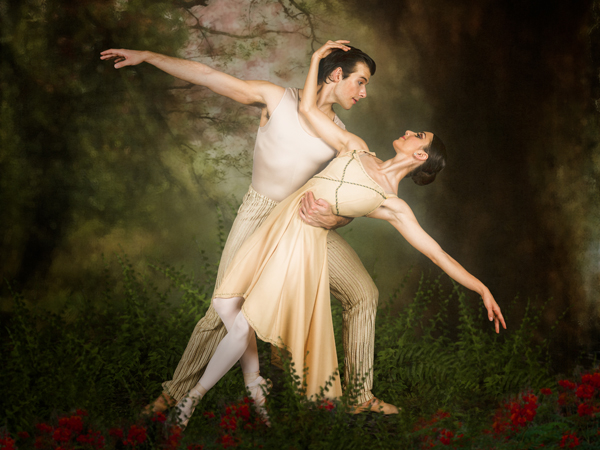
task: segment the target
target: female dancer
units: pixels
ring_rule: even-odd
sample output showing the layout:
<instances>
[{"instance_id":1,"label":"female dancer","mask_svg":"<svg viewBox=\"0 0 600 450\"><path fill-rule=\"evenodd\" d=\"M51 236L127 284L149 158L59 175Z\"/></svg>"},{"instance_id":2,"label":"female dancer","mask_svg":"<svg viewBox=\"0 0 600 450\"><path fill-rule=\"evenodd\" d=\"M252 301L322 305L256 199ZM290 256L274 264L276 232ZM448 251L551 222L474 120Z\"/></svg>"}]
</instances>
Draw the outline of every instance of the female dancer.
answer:
<instances>
[{"instance_id":1,"label":"female dancer","mask_svg":"<svg viewBox=\"0 0 600 450\"><path fill-rule=\"evenodd\" d=\"M350 217L366 216L388 221L417 249L427 256L457 282L479 294L498 333L500 323L506 328L500 309L488 289L446 253L419 225L409 206L396 195L398 184L405 176L410 176L419 185L429 184L445 166L445 148L441 140L429 132L408 132L392 143L397 156L385 161L378 160L359 137L340 128L316 107L318 62L335 49L348 50L347 41L330 41L313 54L300 106L313 131L339 152L337 157L321 172L276 207L264 223L244 244L237 253L213 299L213 304L229 332L218 346L200 381L178 404L178 420L185 426L199 400L240 358L247 350L251 333L256 332L259 338L286 350L297 368L307 367L306 382L308 397L318 394L333 375L333 382L326 395L334 399L342 394L339 378L335 375L338 364L331 315L328 279L326 230L306 225L299 217L298 208L304 196L310 192L330 203L335 214ZM252 385L252 395L263 415L261 390L268 382L260 377Z\"/></svg>"}]
</instances>

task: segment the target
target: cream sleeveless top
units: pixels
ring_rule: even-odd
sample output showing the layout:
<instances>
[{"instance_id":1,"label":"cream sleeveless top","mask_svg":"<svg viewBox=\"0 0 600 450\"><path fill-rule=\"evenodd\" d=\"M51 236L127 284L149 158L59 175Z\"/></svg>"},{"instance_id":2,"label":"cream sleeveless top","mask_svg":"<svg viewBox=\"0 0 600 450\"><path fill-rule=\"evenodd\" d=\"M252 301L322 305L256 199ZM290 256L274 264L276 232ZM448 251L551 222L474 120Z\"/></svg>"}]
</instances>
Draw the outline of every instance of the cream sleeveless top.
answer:
<instances>
[{"instance_id":1,"label":"cream sleeveless top","mask_svg":"<svg viewBox=\"0 0 600 450\"><path fill-rule=\"evenodd\" d=\"M287 88L282 98L266 124L258 129L253 158L252 186L259 193L277 202L281 201L301 187L314 175L324 169L329 162L336 156L337 151L322 140L307 133L302 127L299 120L299 97L297 88ZM335 115L334 122L344 130L344 123Z\"/></svg>"}]
</instances>

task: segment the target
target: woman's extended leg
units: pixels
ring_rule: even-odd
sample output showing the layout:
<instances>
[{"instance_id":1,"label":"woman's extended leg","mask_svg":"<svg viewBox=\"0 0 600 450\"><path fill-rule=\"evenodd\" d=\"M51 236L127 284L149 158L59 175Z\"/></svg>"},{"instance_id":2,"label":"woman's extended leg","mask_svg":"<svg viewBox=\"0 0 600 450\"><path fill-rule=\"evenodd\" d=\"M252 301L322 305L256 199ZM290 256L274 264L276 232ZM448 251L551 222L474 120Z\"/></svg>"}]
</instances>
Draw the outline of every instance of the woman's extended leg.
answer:
<instances>
[{"instance_id":1,"label":"woman's extended leg","mask_svg":"<svg viewBox=\"0 0 600 450\"><path fill-rule=\"evenodd\" d=\"M249 391L254 402L255 407L258 413L268 422L268 419L264 405L266 401L265 392L270 386L270 380L266 380L260 376L260 371L256 337L254 332L251 331L247 348L240 359L240 364L242 369L245 386ZM228 331L232 327L237 315L240 313L243 302L243 297L236 297L232 299L215 299L213 305Z\"/></svg>"},{"instance_id":2,"label":"woman's extended leg","mask_svg":"<svg viewBox=\"0 0 600 450\"><path fill-rule=\"evenodd\" d=\"M227 298L229 299L215 298L213 301L213 306L224 324L228 332L231 328L237 316L241 310L243 299L242 297ZM243 374L259 372L259 363L256 339L255 334L251 333L250 339L248 343L248 347L240 359L240 363Z\"/></svg>"},{"instance_id":3,"label":"woman's extended leg","mask_svg":"<svg viewBox=\"0 0 600 450\"><path fill-rule=\"evenodd\" d=\"M178 420L183 426L187 425L196 405L206 392L216 384L231 368L241 357L247 349L254 332L241 312L242 297L224 299L214 298L213 303L222 320L228 329L228 333L218 346L213 356L209 362L203 375L198 383L178 404Z\"/></svg>"}]
</instances>

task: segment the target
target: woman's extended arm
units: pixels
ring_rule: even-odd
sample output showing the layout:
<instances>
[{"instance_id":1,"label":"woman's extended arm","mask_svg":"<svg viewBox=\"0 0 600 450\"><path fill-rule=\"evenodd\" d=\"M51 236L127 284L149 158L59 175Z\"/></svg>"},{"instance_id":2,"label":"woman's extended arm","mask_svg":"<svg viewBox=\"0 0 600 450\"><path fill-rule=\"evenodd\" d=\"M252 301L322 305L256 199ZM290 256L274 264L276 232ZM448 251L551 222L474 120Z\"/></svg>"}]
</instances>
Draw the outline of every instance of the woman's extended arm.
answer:
<instances>
[{"instance_id":1,"label":"woman's extended arm","mask_svg":"<svg viewBox=\"0 0 600 450\"><path fill-rule=\"evenodd\" d=\"M379 208L368 216L385 220L391 223L412 246L428 257L446 273L452 278L465 287L478 293L482 298L487 311L489 320L495 322L495 329L498 334L500 323L506 330L506 325L500 309L489 290L483 283L471 274L441 248L437 242L422 229L408 204L399 198L390 198Z\"/></svg>"},{"instance_id":2,"label":"woman's extended arm","mask_svg":"<svg viewBox=\"0 0 600 450\"><path fill-rule=\"evenodd\" d=\"M368 150L366 143L359 137L339 127L324 113L317 106L317 99L318 87L317 82L319 62L334 50L339 49L346 52L350 47L345 46L349 41L341 40L339 41L329 41L314 53L312 57L299 108L300 112L306 117L318 135L328 144L340 153L347 150L362 149Z\"/></svg>"}]
</instances>

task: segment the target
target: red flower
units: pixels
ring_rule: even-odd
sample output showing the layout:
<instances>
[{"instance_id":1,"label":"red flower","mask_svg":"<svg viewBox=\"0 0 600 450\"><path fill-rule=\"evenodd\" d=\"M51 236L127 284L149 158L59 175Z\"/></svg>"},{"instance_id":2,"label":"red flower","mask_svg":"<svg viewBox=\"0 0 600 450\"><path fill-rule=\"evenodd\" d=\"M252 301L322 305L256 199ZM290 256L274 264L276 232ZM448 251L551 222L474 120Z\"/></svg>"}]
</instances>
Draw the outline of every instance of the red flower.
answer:
<instances>
[{"instance_id":1,"label":"red flower","mask_svg":"<svg viewBox=\"0 0 600 450\"><path fill-rule=\"evenodd\" d=\"M586 384L591 386L597 389L600 389L600 372L597 372L593 374L584 374L581 379L582 384Z\"/></svg>"},{"instance_id":2,"label":"red flower","mask_svg":"<svg viewBox=\"0 0 600 450\"><path fill-rule=\"evenodd\" d=\"M190 444L187 446L187 450L203 450L203 446L199 444Z\"/></svg>"},{"instance_id":3,"label":"red flower","mask_svg":"<svg viewBox=\"0 0 600 450\"><path fill-rule=\"evenodd\" d=\"M178 448L182 437L182 430L179 426L175 426L171 428L171 432L166 441L165 447L168 449L174 450Z\"/></svg>"},{"instance_id":4,"label":"red flower","mask_svg":"<svg viewBox=\"0 0 600 450\"><path fill-rule=\"evenodd\" d=\"M84 434L77 437L76 441L83 444L89 444L98 449L104 448L105 442L104 436L102 436L100 432L96 431L88 430L88 434Z\"/></svg>"},{"instance_id":5,"label":"red flower","mask_svg":"<svg viewBox=\"0 0 600 450\"><path fill-rule=\"evenodd\" d=\"M236 417L228 415L222 417L221 421L220 426L223 430L235 431L237 428L237 421Z\"/></svg>"},{"instance_id":6,"label":"red flower","mask_svg":"<svg viewBox=\"0 0 600 450\"><path fill-rule=\"evenodd\" d=\"M204 412L204 416L210 419L214 418L215 416L215 414L211 411L206 411L208 412Z\"/></svg>"},{"instance_id":7,"label":"red flower","mask_svg":"<svg viewBox=\"0 0 600 450\"><path fill-rule=\"evenodd\" d=\"M75 415L70 417L64 417L59 419L59 427L63 427L76 432L76 433L80 433L83 428L83 419L79 416Z\"/></svg>"},{"instance_id":8,"label":"red flower","mask_svg":"<svg viewBox=\"0 0 600 450\"><path fill-rule=\"evenodd\" d=\"M561 447L573 448L579 446L580 444L579 438L573 433L574 434L564 434L559 445Z\"/></svg>"},{"instance_id":9,"label":"red flower","mask_svg":"<svg viewBox=\"0 0 600 450\"><path fill-rule=\"evenodd\" d=\"M237 446L237 440L233 437L230 435L226 434L222 436L221 436L219 440L218 441L222 446L224 448L233 447Z\"/></svg>"},{"instance_id":10,"label":"red flower","mask_svg":"<svg viewBox=\"0 0 600 450\"><path fill-rule=\"evenodd\" d=\"M135 425L132 425L129 430L127 439L123 441L125 445L130 445L134 447L139 444L144 443L147 437L146 428Z\"/></svg>"},{"instance_id":11,"label":"red flower","mask_svg":"<svg viewBox=\"0 0 600 450\"><path fill-rule=\"evenodd\" d=\"M322 403L319 404L319 409L324 409L328 411L330 411L334 409L335 407L334 403L332 401L328 400L323 400Z\"/></svg>"},{"instance_id":12,"label":"red flower","mask_svg":"<svg viewBox=\"0 0 600 450\"><path fill-rule=\"evenodd\" d=\"M69 441L72 435L72 430L68 428L64 427L59 427L54 430L53 436L53 440L57 442L65 442Z\"/></svg>"},{"instance_id":13,"label":"red flower","mask_svg":"<svg viewBox=\"0 0 600 450\"><path fill-rule=\"evenodd\" d=\"M164 413L159 411L158 413L157 411L151 419L153 422L157 422L164 423L166 420L167 419L165 414Z\"/></svg>"},{"instance_id":14,"label":"red flower","mask_svg":"<svg viewBox=\"0 0 600 450\"><path fill-rule=\"evenodd\" d=\"M84 417L84 416L88 416L88 415L87 411L81 409L77 409L76 411L76 415Z\"/></svg>"},{"instance_id":15,"label":"red flower","mask_svg":"<svg viewBox=\"0 0 600 450\"><path fill-rule=\"evenodd\" d=\"M22 432L18 432L17 434L20 439L28 439L30 437L29 433L25 431L20 431Z\"/></svg>"},{"instance_id":16,"label":"red flower","mask_svg":"<svg viewBox=\"0 0 600 450\"><path fill-rule=\"evenodd\" d=\"M438 410L434 415L433 417L438 419L439 420L446 419L444 418L448 418L452 415L451 414L447 412L442 410Z\"/></svg>"},{"instance_id":17,"label":"red flower","mask_svg":"<svg viewBox=\"0 0 600 450\"><path fill-rule=\"evenodd\" d=\"M578 415L582 417L587 416L592 416L594 413L594 408L590 405L585 403L581 403L578 407Z\"/></svg>"},{"instance_id":18,"label":"red flower","mask_svg":"<svg viewBox=\"0 0 600 450\"><path fill-rule=\"evenodd\" d=\"M508 430L513 432L517 432L519 428L524 427L536 417L538 405L536 396L532 394L522 394L521 397L510 402L506 402L494 415L492 428L496 435L503 434ZM506 436L507 440L510 437Z\"/></svg>"},{"instance_id":19,"label":"red flower","mask_svg":"<svg viewBox=\"0 0 600 450\"><path fill-rule=\"evenodd\" d=\"M570 390L575 390L577 386L576 383L573 382L569 380L560 380L558 383L559 385L565 389Z\"/></svg>"},{"instance_id":20,"label":"red flower","mask_svg":"<svg viewBox=\"0 0 600 450\"><path fill-rule=\"evenodd\" d=\"M0 450L15 450L15 440L9 435L5 435L1 437L0 438Z\"/></svg>"},{"instance_id":21,"label":"red flower","mask_svg":"<svg viewBox=\"0 0 600 450\"><path fill-rule=\"evenodd\" d=\"M247 421L250 419L250 412L249 405L247 404L243 404L238 407L237 412L237 414L236 412L237 417L241 418Z\"/></svg>"},{"instance_id":22,"label":"red flower","mask_svg":"<svg viewBox=\"0 0 600 450\"><path fill-rule=\"evenodd\" d=\"M444 429L442 430L441 430L439 439L442 444L445 445L450 445L454 436L453 432L449 430Z\"/></svg>"},{"instance_id":23,"label":"red flower","mask_svg":"<svg viewBox=\"0 0 600 450\"><path fill-rule=\"evenodd\" d=\"M542 394L547 396L552 394L552 390L548 388L543 388L540 390L541 394Z\"/></svg>"},{"instance_id":24,"label":"red flower","mask_svg":"<svg viewBox=\"0 0 600 450\"><path fill-rule=\"evenodd\" d=\"M590 399L593 397L595 390L593 386L585 384L583 384L578 387L576 392L576 396L581 399Z\"/></svg>"},{"instance_id":25,"label":"red flower","mask_svg":"<svg viewBox=\"0 0 600 450\"><path fill-rule=\"evenodd\" d=\"M531 394L529 394L522 397L523 404L517 401L511 402L508 407L510 410L511 414L510 418L514 428L524 426L535 418L537 410L537 397Z\"/></svg>"}]
</instances>

